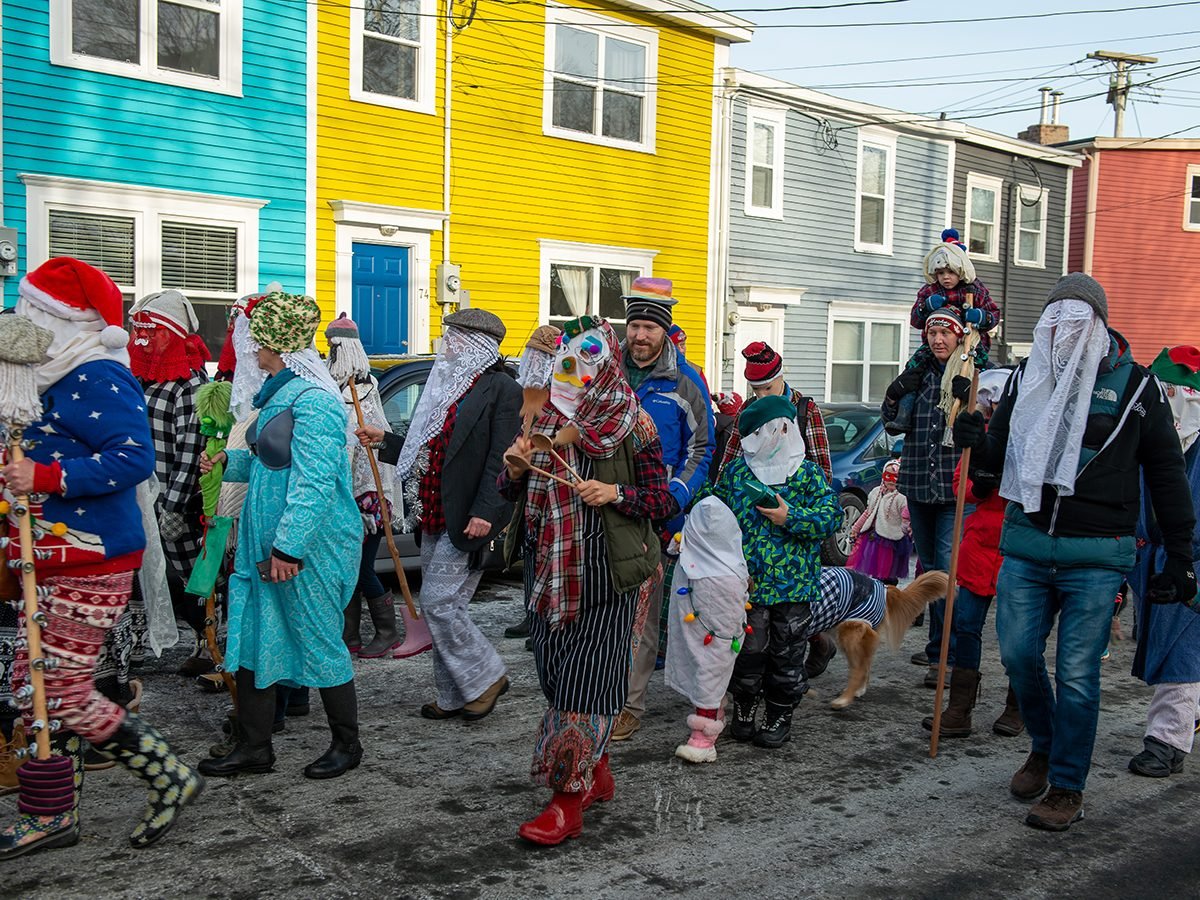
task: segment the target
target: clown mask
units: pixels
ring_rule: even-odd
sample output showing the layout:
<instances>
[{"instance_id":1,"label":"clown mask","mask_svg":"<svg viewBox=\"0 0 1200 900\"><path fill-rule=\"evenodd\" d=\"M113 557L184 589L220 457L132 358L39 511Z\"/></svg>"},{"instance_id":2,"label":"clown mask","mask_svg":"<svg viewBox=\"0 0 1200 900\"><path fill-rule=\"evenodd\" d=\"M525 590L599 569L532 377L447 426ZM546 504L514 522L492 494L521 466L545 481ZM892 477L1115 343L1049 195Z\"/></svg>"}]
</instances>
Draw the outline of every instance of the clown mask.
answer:
<instances>
[{"instance_id":1,"label":"clown mask","mask_svg":"<svg viewBox=\"0 0 1200 900\"><path fill-rule=\"evenodd\" d=\"M550 381L550 403L569 420L574 418L593 381L612 355L603 331L595 325L591 317L585 316L564 324L564 334L560 336Z\"/></svg>"}]
</instances>

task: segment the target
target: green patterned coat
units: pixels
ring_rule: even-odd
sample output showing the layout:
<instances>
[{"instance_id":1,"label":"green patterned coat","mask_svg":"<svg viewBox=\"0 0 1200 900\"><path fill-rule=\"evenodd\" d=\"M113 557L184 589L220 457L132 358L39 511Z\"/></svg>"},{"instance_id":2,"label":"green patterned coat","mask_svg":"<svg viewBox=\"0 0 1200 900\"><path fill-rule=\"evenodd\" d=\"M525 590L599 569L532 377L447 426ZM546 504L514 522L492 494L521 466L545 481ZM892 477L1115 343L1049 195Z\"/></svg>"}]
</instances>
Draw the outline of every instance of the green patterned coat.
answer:
<instances>
[{"instance_id":1,"label":"green patterned coat","mask_svg":"<svg viewBox=\"0 0 1200 900\"><path fill-rule=\"evenodd\" d=\"M789 602L812 602L819 598L820 546L822 541L835 532L843 516L837 496L829 486L819 466L807 459L785 485L776 489L790 509L783 527L773 524L754 507L755 480L744 458L739 457L725 466L717 483L707 485L704 493L714 495L731 508L743 532L743 548L752 583L750 601L761 606Z\"/></svg>"}]
</instances>

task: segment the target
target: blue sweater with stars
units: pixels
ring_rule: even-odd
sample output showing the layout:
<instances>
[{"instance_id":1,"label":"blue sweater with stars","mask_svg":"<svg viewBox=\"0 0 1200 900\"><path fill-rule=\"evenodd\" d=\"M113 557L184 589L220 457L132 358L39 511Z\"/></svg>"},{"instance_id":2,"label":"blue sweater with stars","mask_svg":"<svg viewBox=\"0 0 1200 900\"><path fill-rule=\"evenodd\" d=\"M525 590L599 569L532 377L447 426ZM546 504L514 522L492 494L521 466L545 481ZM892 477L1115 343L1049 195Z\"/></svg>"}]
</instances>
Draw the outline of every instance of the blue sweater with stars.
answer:
<instances>
[{"instance_id":1,"label":"blue sweater with stars","mask_svg":"<svg viewBox=\"0 0 1200 900\"><path fill-rule=\"evenodd\" d=\"M35 534L36 570L39 576L58 574L80 576L129 571L139 567L146 541L135 487L154 474L154 452L142 388L127 368L113 361L101 360L82 364L42 393L43 417L26 430L26 438L33 443L26 455L36 462L35 491L30 508L40 535ZM8 557L20 558L20 545L15 516L10 516ZM68 529L61 537L50 530L58 522Z\"/></svg>"}]
</instances>

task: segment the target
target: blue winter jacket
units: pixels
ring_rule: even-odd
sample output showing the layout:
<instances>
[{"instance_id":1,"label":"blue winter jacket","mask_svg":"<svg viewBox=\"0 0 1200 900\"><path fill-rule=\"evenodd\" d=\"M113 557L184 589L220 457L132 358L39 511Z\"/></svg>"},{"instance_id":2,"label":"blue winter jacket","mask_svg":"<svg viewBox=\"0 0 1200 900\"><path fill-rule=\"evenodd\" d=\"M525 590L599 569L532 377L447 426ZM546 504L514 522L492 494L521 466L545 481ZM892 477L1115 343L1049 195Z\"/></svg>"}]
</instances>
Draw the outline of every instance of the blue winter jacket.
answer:
<instances>
[{"instance_id":1,"label":"blue winter jacket","mask_svg":"<svg viewBox=\"0 0 1200 900\"><path fill-rule=\"evenodd\" d=\"M649 373L635 390L635 394L656 425L662 445L663 460L668 472L670 490L681 511L687 509L707 479L715 444L715 428L711 401L700 375L679 353L671 341L666 341L662 352Z\"/></svg>"}]
</instances>

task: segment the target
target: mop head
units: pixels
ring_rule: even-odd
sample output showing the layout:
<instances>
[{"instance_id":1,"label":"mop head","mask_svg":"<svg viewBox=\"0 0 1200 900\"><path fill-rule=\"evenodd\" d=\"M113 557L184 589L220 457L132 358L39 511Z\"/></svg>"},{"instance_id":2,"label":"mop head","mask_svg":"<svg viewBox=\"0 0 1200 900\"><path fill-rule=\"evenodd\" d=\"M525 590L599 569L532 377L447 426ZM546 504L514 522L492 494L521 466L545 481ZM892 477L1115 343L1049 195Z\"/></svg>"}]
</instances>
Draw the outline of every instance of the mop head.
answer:
<instances>
[{"instance_id":1,"label":"mop head","mask_svg":"<svg viewBox=\"0 0 1200 900\"><path fill-rule=\"evenodd\" d=\"M12 314L0 315L0 424L23 427L41 418L42 408L38 393L36 380L32 366L42 362L53 338L53 334L26 318Z\"/></svg>"},{"instance_id":2,"label":"mop head","mask_svg":"<svg viewBox=\"0 0 1200 900\"><path fill-rule=\"evenodd\" d=\"M201 433L207 437L227 437L235 421L230 409L232 386L232 382L222 381L207 382L197 388L195 396L196 414L199 420Z\"/></svg>"}]
</instances>

